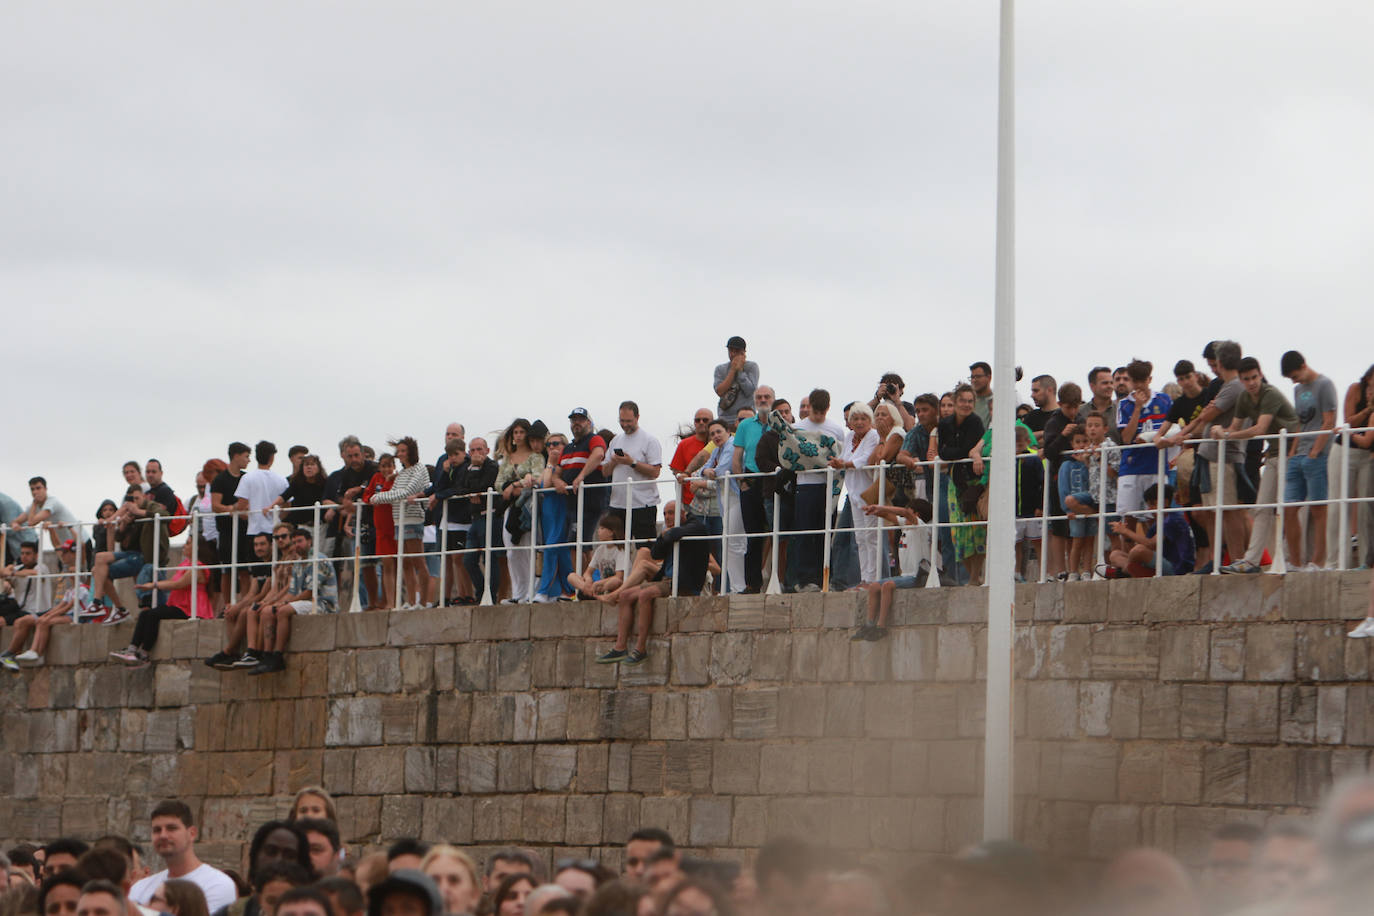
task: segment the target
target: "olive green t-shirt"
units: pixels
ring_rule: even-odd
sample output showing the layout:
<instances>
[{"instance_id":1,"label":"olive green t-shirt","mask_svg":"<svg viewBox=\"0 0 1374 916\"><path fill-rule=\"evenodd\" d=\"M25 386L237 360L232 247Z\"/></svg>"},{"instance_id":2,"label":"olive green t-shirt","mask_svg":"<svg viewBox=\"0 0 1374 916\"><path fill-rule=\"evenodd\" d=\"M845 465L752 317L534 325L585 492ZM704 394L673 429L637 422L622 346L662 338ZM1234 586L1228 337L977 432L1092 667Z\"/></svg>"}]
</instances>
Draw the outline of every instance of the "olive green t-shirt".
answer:
<instances>
[{"instance_id":1,"label":"olive green t-shirt","mask_svg":"<svg viewBox=\"0 0 1374 916\"><path fill-rule=\"evenodd\" d=\"M1251 396L1248 391L1241 394L1236 406L1235 417L1239 419L1248 419L1256 423L1261 416L1272 415L1273 419L1266 434L1277 434L1284 428L1291 434L1298 432L1302 426L1293 405L1273 386L1264 381L1261 385L1257 398ZM1266 444L1266 455L1277 454L1276 440L1268 440Z\"/></svg>"}]
</instances>

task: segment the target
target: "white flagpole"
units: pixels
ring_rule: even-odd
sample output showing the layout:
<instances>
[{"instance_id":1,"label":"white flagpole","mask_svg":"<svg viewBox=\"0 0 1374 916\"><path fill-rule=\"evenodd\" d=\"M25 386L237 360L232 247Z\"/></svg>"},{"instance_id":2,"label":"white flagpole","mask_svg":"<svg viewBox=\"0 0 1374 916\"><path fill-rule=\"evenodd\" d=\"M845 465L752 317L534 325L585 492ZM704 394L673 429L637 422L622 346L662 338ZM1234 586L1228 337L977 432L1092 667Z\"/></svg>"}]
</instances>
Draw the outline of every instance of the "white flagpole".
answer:
<instances>
[{"instance_id":1,"label":"white flagpole","mask_svg":"<svg viewBox=\"0 0 1374 916\"><path fill-rule=\"evenodd\" d=\"M994 407L985 582L988 594L988 638L984 764L984 840L1010 839L1013 831L1013 765L1012 692L1014 633L1014 585L1013 581L1015 508L1014 429L1015 410L1014 203L1014 107L1013 0L1001 0L1000 36L996 266L993 379Z\"/></svg>"}]
</instances>

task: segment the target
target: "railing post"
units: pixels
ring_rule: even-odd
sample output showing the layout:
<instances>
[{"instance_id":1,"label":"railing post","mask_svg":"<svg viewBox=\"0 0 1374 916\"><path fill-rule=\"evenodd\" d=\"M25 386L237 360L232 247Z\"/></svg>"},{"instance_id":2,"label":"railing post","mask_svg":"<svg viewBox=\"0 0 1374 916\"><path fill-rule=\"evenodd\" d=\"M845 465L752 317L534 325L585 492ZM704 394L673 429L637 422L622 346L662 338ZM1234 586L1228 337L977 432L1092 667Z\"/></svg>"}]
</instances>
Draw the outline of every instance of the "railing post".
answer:
<instances>
[{"instance_id":1,"label":"railing post","mask_svg":"<svg viewBox=\"0 0 1374 916\"><path fill-rule=\"evenodd\" d=\"M154 584L159 577L160 558L160 515L154 514L153 519L153 544L152 577ZM156 607L159 603L159 597L155 586L150 592L150 607Z\"/></svg>"},{"instance_id":2,"label":"railing post","mask_svg":"<svg viewBox=\"0 0 1374 916\"><path fill-rule=\"evenodd\" d=\"M493 580L498 578L492 564L492 523L494 490L489 488L486 492L485 533L484 548L485 580L485 587L483 596L481 600L481 605L492 605L494 590L499 587L499 581L494 587Z\"/></svg>"},{"instance_id":3,"label":"railing post","mask_svg":"<svg viewBox=\"0 0 1374 916\"><path fill-rule=\"evenodd\" d=\"M319 565L316 559L316 554L322 554L316 542L320 532L321 510L321 505L317 499L313 506L312 532L310 554L307 558L311 568L312 614L318 614Z\"/></svg>"},{"instance_id":4,"label":"railing post","mask_svg":"<svg viewBox=\"0 0 1374 916\"><path fill-rule=\"evenodd\" d=\"M578 485L575 492L576 512L575 552L572 563L573 570L580 574L583 568L581 564L583 551L584 525L584 490L586 485L585 481ZM574 595L574 600L581 600L581 590L575 590Z\"/></svg>"},{"instance_id":5,"label":"railing post","mask_svg":"<svg viewBox=\"0 0 1374 916\"><path fill-rule=\"evenodd\" d=\"M679 596L678 587L679 563L679 552L680 540L675 540L673 544L673 568L671 578L671 597L675 598ZM683 517L684 511L683 492L681 483L675 479L674 486L676 497L676 513L679 520Z\"/></svg>"},{"instance_id":6,"label":"railing post","mask_svg":"<svg viewBox=\"0 0 1374 916\"><path fill-rule=\"evenodd\" d=\"M633 504L633 482L632 477L633 469L627 477L625 483L625 548L626 554L630 559L632 565L634 554L632 536ZM679 521L681 518L681 507L679 507Z\"/></svg>"},{"instance_id":7,"label":"railing post","mask_svg":"<svg viewBox=\"0 0 1374 916\"><path fill-rule=\"evenodd\" d=\"M447 605L447 563L448 553L447 549L448 529L448 500L444 498L440 517L439 542L441 565L439 579L439 587L436 606L443 607Z\"/></svg>"},{"instance_id":8,"label":"railing post","mask_svg":"<svg viewBox=\"0 0 1374 916\"><path fill-rule=\"evenodd\" d=\"M1339 473L1338 561L1337 568L1343 571L1349 568L1350 540L1350 487L1349 470L1351 454L1354 447L1351 429L1347 428L1343 435ZM1361 557L1362 563L1367 566L1372 565L1370 557ZM1357 520L1361 503L1356 503ZM1333 448L1335 443L1331 442L1327 448ZM1324 564L1326 558L1321 558L1320 562ZM1362 550L1369 546L1362 544Z\"/></svg>"},{"instance_id":9,"label":"railing post","mask_svg":"<svg viewBox=\"0 0 1374 916\"><path fill-rule=\"evenodd\" d=\"M722 533L721 546L721 572L722 594L728 595L732 589L728 571L730 538L729 527L729 488L728 471L723 475L718 471L716 480L720 493L720 505Z\"/></svg>"},{"instance_id":10,"label":"railing post","mask_svg":"<svg viewBox=\"0 0 1374 916\"><path fill-rule=\"evenodd\" d=\"M530 503L531 527L528 534L529 542L529 555L528 564L530 588L529 600L534 600L537 583L535 576L537 547L539 539L538 499L539 489L533 485L530 489Z\"/></svg>"},{"instance_id":11,"label":"railing post","mask_svg":"<svg viewBox=\"0 0 1374 916\"><path fill-rule=\"evenodd\" d=\"M1110 449L1114 446L1110 440L1104 440L1098 450L1099 454L1099 482L1097 524L1097 531L1095 545L1096 553L1093 559L1093 578L1096 578L1096 569L1099 563L1106 563L1106 520L1108 511L1107 502L1107 484L1109 475L1110 457Z\"/></svg>"},{"instance_id":12,"label":"railing post","mask_svg":"<svg viewBox=\"0 0 1374 916\"><path fill-rule=\"evenodd\" d=\"M1275 445L1278 449L1276 466L1277 480L1275 503L1275 510L1277 514L1275 548L1270 569L1272 573L1283 574L1288 571L1286 559L1285 507L1284 503L1288 444L1287 439L1288 434L1286 428L1281 428ZM1311 523L1309 514L1309 528Z\"/></svg>"},{"instance_id":13,"label":"railing post","mask_svg":"<svg viewBox=\"0 0 1374 916\"><path fill-rule=\"evenodd\" d=\"M78 523L76 531L75 556L73 592L74 598L79 599L80 580L83 569L84 549L83 523ZM0 566L5 565L5 545L3 536L0 536ZM74 613L74 620L77 619Z\"/></svg>"},{"instance_id":14,"label":"railing post","mask_svg":"<svg viewBox=\"0 0 1374 916\"><path fill-rule=\"evenodd\" d=\"M1217 464L1213 471L1213 487L1216 495L1214 513L1214 541L1213 546L1212 575L1219 575L1226 547L1224 532L1223 509L1224 500L1226 495L1224 486L1225 478L1227 439L1218 439ZM1232 562L1237 562L1240 558L1232 557Z\"/></svg>"},{"instance_id":15,"label":"railing post","mask_svg":"<svg viewBox=\"0 0 1374 916\"><path fill-rule=\"evenodd\" d=\"M782 588L779 573L780 531L781 508L780 489L776 484L781 468L773 470L774 483L773 506L773 520L771 536L770 564L771 570L771 580L767 590L768 594L777 595L782 593ZM762 478L758 478L760 485Z\"/></svg>"},{"instance_id":16,"label":"railing post","mask_svg":"<svg viewBox=\"0 0 1374 916\"><path fill-rule=\"evenodd\" d=\"M189 566L190 580L190 620L198 620L198 593L196 577L196 567L198 563L198 542L197 529L198 513L191 513L189 521L188 534L191 561Z\"/></svg>"},{"instance_id":17,"label":"railing post","mask_svg":"<svg viewBox=\"0 0 1374 916\"><path fill-rule=\"evenodd\" d=\"M824 508L823 525L823 551L822 592L828 592L831 573L830 565L831 557L831 539L832 527L831 523L833 482L834 468L827 464L825 478Z\"/></svg>"},{"instance_id":18,"label":"railing post","mask_svg":"<svg viewBox=\"0 0 1374 916\"><path fill-rule=\"evenodd\" d=\"M238 583L238 556L240 540L236 515L232 510L228 513L230 521L230 576L230 597L229 604L237 603Z\"/></svg>"},{"instance_id":19,"label":"railing post","mask_svg":"<svg viewBox=\"0 0 1374 916\"><path fill-rule=\"evenodd\" d=\"M939 542L940 520L939 522L940 503L945 499L940 484L940 460L937 455L932 461L932 488L934 492L929 494L932 508L929 567L926 588L935 588L941 586L939 568L942 561Z\"/></svg>"},{"instance_id":20,"label":"railing post","mask_svg":"<svg viewBox=\"0 0 1374 916\"><path fill-rule=\"evenodd\" d=\"M353 590L351 602L351 611L356 613L362 611L361 592L361 544L363 504L361 500L355 503L355 522L353 528L354 533L353 570ZM368 596L375 600L375 596Z\"/></svg>"},{"instance_id":21,"label":"railing post","mask_svg":"<svg viewBox=\"0 0 1374 916\"><path fill-rule=\"evenodd\" d=\"M35 568L37 571L35 576L40 603L42 603L43 594L42 590L46 585L49 589L48 599L52 598L51 587L48 583L48 577L46 573L44 542L46 531L46 523L40 523L31 527L37 532L37 539L36 543L37 549L37 560Z\"/></svg>"},{"instance_id":22,"label":"railing post","mask_svg":"<svg viewBox=\"0 0 1374 916\"><path fill-rule=\"evenodd\" d=\"M1042 478L1042 498L1041 535L1038 560L1040 568L1038 581L1043 584L1047 579L1048 571L1049 533L1048 529L1050 512L1050 486L1057 486L1057 482L1051 482L1049 478L1050 462L1042 457L1040 458Z\"/></svg>"},{"instance_id":23,"label":"railing post","mask_svg":"<svg viewBox=\"0 0 1374 916\"><path fill-rule=\"evenodd\" d=\"M879 579L886 578L891 568L885 568L883 562L886 550L886 531L880 516L877 521L878 536L876 545L877 563L876 567ZM886 471L889 464L885 461L880 460L878 467L879 479L878 505L886 505ZM855 519L856 529L859 519ZM900 528L898 531L900 539Z\"/></svg>"},{"instance_id":24,"label":"railing post","mask_svg":"<svg viewBox=\"0 0 1374 916\"><path fill-rule=\"evenodd\" d=\"M397 537L396 576L396 584L393 609L399 611L404 605L409 603L404 574L406 505L404 499L394 504L399 507L399 512L392 511L398 518L395 524ZM388 510L391 511L391 506L387 505Z\"/></svg>"},{"instance_id":25,"label":"railing post","mask_svg":"<svg viewBox=\"0 0 1374 916\"><path fill-rule=\"evenodd\" d=\"M1156 541L1154 574L1156 578L1163 576L1165 533L1165 494L1166 480L1165 471L1167 463L1167 449L1157 448L1156 513Z\"/></svg>"}]
</instances>

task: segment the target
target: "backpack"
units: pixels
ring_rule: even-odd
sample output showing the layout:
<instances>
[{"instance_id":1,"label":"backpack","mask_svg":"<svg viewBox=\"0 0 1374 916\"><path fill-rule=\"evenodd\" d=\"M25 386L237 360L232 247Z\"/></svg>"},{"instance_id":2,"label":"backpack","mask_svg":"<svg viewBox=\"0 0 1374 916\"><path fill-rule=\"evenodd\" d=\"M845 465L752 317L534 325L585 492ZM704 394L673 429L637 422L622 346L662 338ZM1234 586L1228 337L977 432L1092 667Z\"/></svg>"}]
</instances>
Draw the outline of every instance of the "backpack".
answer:
<instances>
[{"instance_id":1,"label":"backpack","mask_svg":"<svg viewBox=\"0 0 1374 916\"><path fill-rule=\"evenodd\" d=\"M185 531L189 524L188 512L180 497L176 497L176 505L174 515L178 517L170 518L167 525L169 535L174 537L179 535Z\"/></svg>"}]
</instances>

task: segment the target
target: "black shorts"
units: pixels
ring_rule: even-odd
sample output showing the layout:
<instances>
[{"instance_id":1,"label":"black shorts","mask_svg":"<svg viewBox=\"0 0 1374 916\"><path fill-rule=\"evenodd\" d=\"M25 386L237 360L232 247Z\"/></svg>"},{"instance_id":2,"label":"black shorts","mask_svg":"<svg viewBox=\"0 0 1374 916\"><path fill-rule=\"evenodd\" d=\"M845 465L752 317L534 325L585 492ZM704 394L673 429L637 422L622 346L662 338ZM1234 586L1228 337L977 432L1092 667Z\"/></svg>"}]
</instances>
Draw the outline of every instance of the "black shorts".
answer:
<instances>
[{"instance_id":1,"label":"black shorts","mask_svg":"<svg viewBox=\"0 0 1374 916\"><path fill-rule=\"evenodd\" d=\"M466 528L459 530L445 530L441 532L443 536L442 543L442 549L446 551L456 551L464 549L466 545L467 532Z\"/></svg>"},{"instance_id":2,"label":"black shorts","mask_svg":"<svg viewBox=\"0 0 1374 916\"><path fill-rule=\"evenodd\" d=\"M0 598L0 616L6 624L12 625L20 619L28 615L22 608L19 603L9 596L4 596Z\"/></svg>"}]
</instances>

